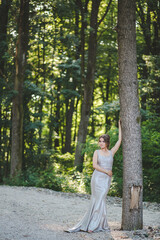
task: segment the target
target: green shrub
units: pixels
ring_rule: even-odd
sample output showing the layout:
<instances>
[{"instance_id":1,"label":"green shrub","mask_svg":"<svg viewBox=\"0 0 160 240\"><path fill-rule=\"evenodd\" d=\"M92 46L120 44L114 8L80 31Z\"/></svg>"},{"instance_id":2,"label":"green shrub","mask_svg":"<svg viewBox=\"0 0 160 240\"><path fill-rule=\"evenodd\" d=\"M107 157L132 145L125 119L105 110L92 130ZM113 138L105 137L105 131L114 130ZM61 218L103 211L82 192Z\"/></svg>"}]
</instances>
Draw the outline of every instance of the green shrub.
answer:
<instances>
[{"instance_id":1,"label":"green shrub","mask_svg":"<svg viewBox=\"0 0 160 240\"><path fill-rule=\"evenodd\" d=\"M91 193L91 187L90 183L92 174L94 170L92 157L95 150L98 149L98 139L94 138L88 137L86 142L83 146L84 162L84 167L82 173L76 171L76 167L74 167L74 154L67 153L63 154L55 151L51 151L47 158L44 158L43 165L39 165L39 170L36 166L28 169L22 173L23 172L18 173L15 177L11 178L7 178L3 179L3 183L6 184L20 186L33 186L52 189L52 190L70 192ZM160 118L155 118L151 120L149 119L142 123L142 147L143 169L144 195L144 201L160 201L160 186L159 182L160 176L160 150L159 146L160 140ZM112 183L110 188L109 195L122 197L122 186L123 188L122 179L123 166L122 159L122 148L120 148L114 157L113 172ZM116 142L118 138L118 130L115 126L108 132L111 137L111 144L110 148L112 148Z\"/></svg>"},{"instance_id":2,"label":"green shrub","mask_svg":"<svg viewBox=\"0 0 160 240\"><path fill-rule=\"evenodd\" d=\"M160 178L160 149L159 145L160 141L160 118L156 117L155 116L152 120L150 119L142 123L142 149L143 169L143 174L144 194L144 200L147 201L153 201L160 202L160 186L159 182Z\"/></svg>"},{"instance_id":3,"label":"green shrub","mask_svg":"<svg viewBox=\"0 0 160 240\"><path fill-rule=\"evenodd\" d=\"M72 169L74 165L74 155L72 155L72 154L68 152L64 154L60 153L61 152L56 152L54 156L51 157L54 159L54 164L58 163L57 164L58 172L61 173L65 172L66 173Z\"/></svg>"},{"instance_id":4,"label":"green shrub","mask_svg":"<svg viewBox=\"0 0 160 240\"><path fill-rule=\"evenodd\" d=\"M39 170L32 168L31 168L26 171L27 172L17 174L16 176L11 178L3 179L4 184L18 186L32 186L45 188L49 188L53 190L60 191L62 191L62 184L65 180L63 176L59 176L58 173L57 175L53 169L53 168L48 169L41 171L43 170Z\"/></svg>"},{"instance_id":5,"label":"green shrub","mask_svg":"<svg viewBox=\"0 0 160 240\"><path fill-rule=\"evenodd\" d=\"M39 172L39 177L38 181L37 181L35 186L38 187L47 188L57 191L62 191L62 184L64 180L64 178L55 173L56 172L52 169L54 168L50 168Z\"/></svg>"},{"instance_id":6,"label":"green shrub","mask_svg":"<svg viewBox=\"0 0 160 240\"><path fill-rule=\"evenodd\" d=\"M3 178L3 184L13 186L25 186L25 180L24 176L22 172L18 172L20 173L16 173L18 174L14 177Z\"/></svg>"}]
</instances>

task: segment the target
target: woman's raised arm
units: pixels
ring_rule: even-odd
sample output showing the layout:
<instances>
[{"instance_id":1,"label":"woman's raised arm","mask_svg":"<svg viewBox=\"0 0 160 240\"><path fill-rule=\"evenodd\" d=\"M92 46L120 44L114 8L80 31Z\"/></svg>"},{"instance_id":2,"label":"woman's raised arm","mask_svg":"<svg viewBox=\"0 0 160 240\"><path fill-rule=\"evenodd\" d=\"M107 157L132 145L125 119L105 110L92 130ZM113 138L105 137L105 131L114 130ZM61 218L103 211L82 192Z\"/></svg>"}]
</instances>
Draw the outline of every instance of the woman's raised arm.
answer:
<instances>
[{"instance_id":1,"label":"woman's raised arm","mask_svg":"<svg viewBox=\"0 0 160 240\"><path fill-rule=\"evenodd\" d=\"M115 145L111 150L113 155L114 157L114 155L118 150L121 144L122 138L122 133L121 126L121 122L119 119L119 136L118 140Z\"/></svg>"}]
</instances>

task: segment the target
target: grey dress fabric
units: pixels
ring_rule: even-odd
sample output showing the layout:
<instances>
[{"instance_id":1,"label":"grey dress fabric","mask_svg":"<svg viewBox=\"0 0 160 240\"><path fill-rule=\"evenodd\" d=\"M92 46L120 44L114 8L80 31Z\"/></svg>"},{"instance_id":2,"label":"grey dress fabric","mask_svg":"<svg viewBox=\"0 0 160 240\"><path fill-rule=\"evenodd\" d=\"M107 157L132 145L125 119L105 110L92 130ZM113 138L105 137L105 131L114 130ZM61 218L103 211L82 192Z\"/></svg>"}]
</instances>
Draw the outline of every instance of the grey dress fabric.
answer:
<instances>
[{"instance_id":1,"label":"grey dress fabric","mask_svg":"<svg viewBox=\"0 0 160 240\"><path fill-rule=\"evenodd\" d=\"M68 232L89 231L97 232L100 231L109 231L109 228L107 220L106 198L106 197L110 187L111 181L111 177L110 177L106 174L95 169L92 176L91 181L91 192L92 192L90 205L88 210L87 212L79 223L72 228L66 231ZM112 170L113 160L112 152L110 150L110 155L108 156L101 155L100 150L96 150L97 152L98 157L97 161L100 167L101 167L108 170Z\"/></svg>"}]
</instances>

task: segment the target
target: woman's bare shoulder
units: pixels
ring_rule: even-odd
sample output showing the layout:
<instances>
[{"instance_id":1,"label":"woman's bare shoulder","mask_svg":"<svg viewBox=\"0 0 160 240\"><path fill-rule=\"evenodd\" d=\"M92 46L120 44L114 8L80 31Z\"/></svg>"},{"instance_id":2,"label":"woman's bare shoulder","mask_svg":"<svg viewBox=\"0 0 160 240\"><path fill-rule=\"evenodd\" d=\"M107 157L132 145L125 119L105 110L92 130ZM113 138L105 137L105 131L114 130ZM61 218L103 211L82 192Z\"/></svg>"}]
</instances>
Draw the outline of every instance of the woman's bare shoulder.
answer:
<instances>
[{"instance_id":1,"label":"woman's bare shoulder","mask_svg":"<svg viewBox=\"0 0 160 240\"><path fill-rule=\"evenodd\" d=\"M94 152L94 154L96 154L97 156L99 149L96 149Z\"/></svg>"}]
</instances>

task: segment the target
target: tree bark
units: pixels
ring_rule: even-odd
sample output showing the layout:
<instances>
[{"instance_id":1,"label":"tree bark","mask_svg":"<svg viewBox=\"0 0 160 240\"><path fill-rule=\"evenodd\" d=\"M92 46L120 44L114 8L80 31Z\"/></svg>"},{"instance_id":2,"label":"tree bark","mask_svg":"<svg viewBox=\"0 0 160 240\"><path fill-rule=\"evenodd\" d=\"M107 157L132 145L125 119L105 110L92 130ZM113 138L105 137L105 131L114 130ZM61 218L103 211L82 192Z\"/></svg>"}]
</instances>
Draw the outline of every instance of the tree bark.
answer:
<instances>
[{"instance_id":1,"label":"tree bark","mask_svg":"<svg viewBox=\"0 0 160 240\"><path fill-rule=\"evenodd\" d=\"M7 30L8 18L8 14L11 2L12 1L6 0L2 0L0 6L0 83L1 81L0 88L1 96L4 94L3 93L3 81L5 74L5 60L4 55L6 52L8 48L7 39ZM2 115L2 96L1 98L0 96L0 158L3 159L2 154L2 121L1 123ZM2 176L1 172L4 167L0 159L0 183L2 180Z\"/></svg>"},{"instance_id":2,"label":"tree bark","mask_svg":"<svg viewBox=\"0 0 160 240\"><path fill-rule=\"evenodd\" d=\"M48 143L48 149L52 149L53 139L53 135L54 127L53 122L54 124L53 108L53 99L51 99L50 108L50 113L48 126L49 130ZM53 98L53 94L51 89L51 94Z\"/></svg>"},{"instance_id":3,"label":"tree bark","mask_svg":"<svg viewBox=\"0 0 160 240\"><path fill-rule=\"evenodd\" d=\"M72 97L68 102L68 108L66 105L66 128L65 141L65 145L64 152L72 152L72 129L73 119L73 115L75 108L74 106L75 102L75 97ZM77 38L78 40L79 34L79 12L77 6L78 8L78 0L75 5L75 30L74 28L75 35ZM76 49L75 56L75 60L78 60L80 56L80 44L77 44ZM77 80L73 75L73 89L75 92L76 88L76 80ZM84 51L81 48L81 53L83 52L82 56L84 55ZM83 9L80 5L81 11L82 13L83 11ZM83 62L82 58L81 60L81 64ZM81 69L83 68L81 65Z\"/></svg>"},{"instance_id":4,"label":"tree bark","mask_svg":"<svg viewBox=\"0 0 160 240\"><path fill-rule=\"evenodd\" d=\"M45 62L46 56L45 41L46 35L45 37L46 27L46 23L44 20L42 26L44 27L42 28L43 34L42 38L43 44L43 52L42 56L43 60L42 59L43 63L42 65L43 73L42 71L43 83L43 92L45 92L46 75L46 67ZM39 120L41 124L39 128L39 142L38 151L38 155L41 155L42 145L43 144L42 141L42 133L43 125L42 127L43 122L42 124L43 116L43 110L44 102L45 100L43 95L42 95L40 100L39 107ZM43 4L43 10L45 13L45 1Z\"/></svg>"},{"instance_id":5,"label":"tree bark","mask_svg":"<svg viewBox=\"0 0 160 240\"><path fill-rule=\"evenodd\" d=\"M16 55L15 59L16 63L16 73L14 85L14 88L17 93L15 97L13 98L12 119L12 135L11 156L11 176L13 176L17 174L17 172L21 171L22 167L22 163L23 135L23 86L24 78L26 63L26 57L28 46L28 35L29 29L28 31L29 25L28 27L29 17L29 0L21 0L20 5L20 12L18 24L18 38L16 48Z\"/></svg>"},{"instance_id":6,"label":"tree bark","mask_svg":"<svg viewBox=\"0 0 160 240\"><path fill-rule=\"evenodd\" d=\"M79 127L77 144L76 148L75 159L74 165L77 166L77 170L82 171L83 167L83 162L82 147L86 140L87 131L90 113L90 111L92 103L92 99L94 83L94 78L96 63L96 57L97 37L97 26L98 28L97 19L98 15L99 7L101 0L93 0L92 3L91 17L90 24L89 48L88 51L88 58L87 73L86 77L84 81L84 91L82 107L81 114L81 118Z\"/></svg>"},{"instance_id":7,"label":"tree bark","mask_svg":"<svg viewBox=\"0 0 160 240\"><path fill-rule=\"evenodd\" d=\"M4 59L3 57L8 48L6 40L7 38L7 30L8 18L8 14L11 2L12 1L6 0L2 0L0 6L0 77L4 78L3 77L4 73L5 57Z\"/></svg>"},{"instance_id":8,"label":"tree bark","mask_svg":"<svg viewBox=\"0 0 160 240\"><path fill-rule=\"evenodd\" d=\"M56 99L55 114L55 123L56 121L55 131L57 135L54 142L54 147L57 148L59 147L59 137L58 139L60 132L60 94L59 94L61 87L59 82L57 85L57 94Z\"/></svg>"},{"instance_id":9,"label":"tree bark","mask_svg":"<svg viewBox=\"0 0 160 240\"><path fill-rule=\"evenodd\" d=\"M122 229L127 230L142 229L143 225L143 218L142 214L143 210L142 199L143 186L142 179L142 158L141 141L140 118L139 104L138 91L137 70L136 47L136 32L135 28L136 12L136 4L134 0L118 0L118 39L119 71L119 86L120 102L121 114L123 142L123 195L122 218Z\"/></svg>"},{"instance_id":10,"label":"tree bark","mask_svg":"<svg viewBox=\"0 0 160 240\"><path fill-rule=\"evenodd\" d=\"M70 152L71 154L71 141L72 125L72 120L74 109L74 103L75 101L73 97L69 103L69 109L67 110L66 117L66 132L65 147L64 152Z\"/></svg>"},{"instance_id":11,"label":"tree bark","mask_svg":"<svg viewBox=\"0 0 160 240\"><path fill-rule=\"evenodd\" d=\"M107 102L109 100L109 96L110 84L111 76L110 78L111 74L111 57L109 53L109 63L110 61L109 65L110 67L109 68L107 81L106 86L106 97L105 101ZM109 115L107 112L105 117L106 119L105 123L106 125L106 133L109 131L110 127L110 122Z\"/></svg>"}]
</instances>

